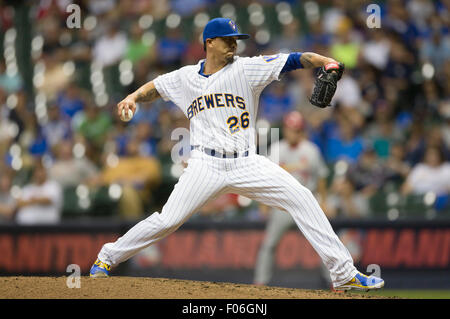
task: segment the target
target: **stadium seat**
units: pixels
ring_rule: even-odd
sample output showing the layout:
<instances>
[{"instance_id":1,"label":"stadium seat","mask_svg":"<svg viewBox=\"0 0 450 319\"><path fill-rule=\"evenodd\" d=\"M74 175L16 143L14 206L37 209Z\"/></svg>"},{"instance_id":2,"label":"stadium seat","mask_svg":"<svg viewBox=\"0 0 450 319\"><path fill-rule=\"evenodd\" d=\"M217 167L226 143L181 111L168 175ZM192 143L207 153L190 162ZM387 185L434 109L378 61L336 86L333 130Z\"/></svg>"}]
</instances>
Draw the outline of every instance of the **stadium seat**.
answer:
<instances>
[{"instance_id":1,"label":"stadium seat","mask_svg":"<svg viewBox=\"0 0 450 319\"><path fill-rule=\"evenodd\" d=\"M84 202L80 198L77 193L76 186L72 186L63 188L63 196L62 219L70 219L82 217L86 217L113 216L117 214L117 200L112 199L109 195L108 191L108 187L102 187L97 190L91 192Z\"/></svg>"},{"instance_id":2,"label":"stadium seat","mask_svg":"<svg viewBox=\"0 0 450 319\"><path fill-rule=\"evenodd\" d=\"M80 206L79 198L76 192L76 186L72 186L70 187L65 187L63 190L63 195L62 218L64 219L75 218L83 216L87 213L90 213L85 209Z\"/></svg>"},{"instance_id":3,"label":"stadium seat","mask_svg":"<svg viewBox=\"0 0 450 319\"><path fill-rule=\"evenodd\" d=\"M387 203L387 193L383 190L378 190L376 193L369 198L369 205L371 216L376 217L385 217L387 216L387 212L390 208Z\"/></svg>"},{"instance_id":4,"label":"stadium seat","mask_svg":"<svg viewBox=\"0 0 450 319\"><path fill-rule=\"evenodd\" d=\"M433 208L425 204L424 199L424 195L408 195L402 197L400 208L402 212L406 218L411 217L426 217L428 212L433 209Z\"/></svg>"}]
</instances>

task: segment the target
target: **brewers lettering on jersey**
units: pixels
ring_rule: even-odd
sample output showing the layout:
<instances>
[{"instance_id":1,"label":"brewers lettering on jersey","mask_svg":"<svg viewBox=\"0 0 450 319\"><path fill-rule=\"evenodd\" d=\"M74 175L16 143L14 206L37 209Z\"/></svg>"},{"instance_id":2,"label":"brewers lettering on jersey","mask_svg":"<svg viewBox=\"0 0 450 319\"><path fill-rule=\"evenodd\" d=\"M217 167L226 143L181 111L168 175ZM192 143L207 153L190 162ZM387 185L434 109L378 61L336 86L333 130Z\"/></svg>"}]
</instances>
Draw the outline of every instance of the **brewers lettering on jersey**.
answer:
<instances>
[{"instance_id":1,"label":"brewers lettering on jersey","mask_svg":"<svg viewBox=\"0 0 450 319\"><path fill-rule=\"evenodd\" d=\"M117 111L121 114L122 109L135 111L138 102L151 102L160 97L177 105L190 121L190 132L191 156L184 171L161 212L155 212L137 224L115 242L105 243L89 273L93 277L108 276L111 268L135 255L141 250L155 243L176 230L193 214L209 201L223 194L230 193L240 194L271 207L277 208L291 215L299 229L317 252L330 273L335 289L371 289L380 288L385 284L382 279L358 272L348 251L336 235L313 194L285 170L265 157L256 154L256 142L255 125L260 94L265 87L275 80L279 80L282 73L297 69L322 67L331 63L336 64L336 60L310 52L281 53L268 56L242 57L236 56L237 39L248 39L249 35L241 34L232 20L224 18L217 18L208 22L203 33L203 39L206 58L193 65L189 65L158 77L142 86L119 103Z\"/></svg>"}]
</instances>

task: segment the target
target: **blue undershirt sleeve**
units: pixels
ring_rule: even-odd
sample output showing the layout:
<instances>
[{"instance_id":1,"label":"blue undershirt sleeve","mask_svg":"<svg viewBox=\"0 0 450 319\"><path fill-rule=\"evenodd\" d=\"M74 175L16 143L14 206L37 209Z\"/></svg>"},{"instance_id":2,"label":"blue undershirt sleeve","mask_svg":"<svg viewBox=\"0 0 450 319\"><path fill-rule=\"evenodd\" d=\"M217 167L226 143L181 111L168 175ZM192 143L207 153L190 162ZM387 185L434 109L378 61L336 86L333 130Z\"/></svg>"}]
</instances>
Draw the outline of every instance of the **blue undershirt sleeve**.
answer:
<instances>
[{"instance_id":1,"label":"blue undershirt sleeve","mask_svg":"<svg viewBox=\"0 0 450 319\"><path fill-rule=\"evenodd\" d=\"M303 68L303 66L300 61L300 56L301 58L302 53L298 52L293 52L295 53L290 53L288 58L281 72L282 73L298 69Z\"/></svg>"}]
</instances>

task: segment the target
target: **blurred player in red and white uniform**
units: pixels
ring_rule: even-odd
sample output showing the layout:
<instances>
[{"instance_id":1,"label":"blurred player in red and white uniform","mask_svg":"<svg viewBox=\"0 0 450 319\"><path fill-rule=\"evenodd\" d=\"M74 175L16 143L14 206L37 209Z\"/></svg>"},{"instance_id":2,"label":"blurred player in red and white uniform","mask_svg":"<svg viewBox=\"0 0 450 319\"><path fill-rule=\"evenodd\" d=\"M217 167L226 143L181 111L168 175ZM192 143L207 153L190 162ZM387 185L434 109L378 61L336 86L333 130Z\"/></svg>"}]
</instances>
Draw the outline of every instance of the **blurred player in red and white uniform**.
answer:
<instances>
[{"instance_id":1,"label":"blurred player in red and white uniform","mask_svg":"<svg viewBox=\"0 0 450 319\"><path fill-rule=\"evenodd\" d=\"M305 130L305 122L301 114L297 110L287 114L283 121L283 139L271 145L269 158L275 162L278 157L280 165L300 182L318 196L319 202L325 202L327 193L326 180L329 173L328 169L324 162L319 149L315 144L308 140ZM291 216L284 211L277 209L271 209L267 206L261 206L263 214L268 214L270 209L270 216L267 224L265 237L260 249L256 265L254 280L254 284L264 285L268 283L272 276L274 260L274 253L282 237L295 223Z\"/></svg>"}]
</instances>

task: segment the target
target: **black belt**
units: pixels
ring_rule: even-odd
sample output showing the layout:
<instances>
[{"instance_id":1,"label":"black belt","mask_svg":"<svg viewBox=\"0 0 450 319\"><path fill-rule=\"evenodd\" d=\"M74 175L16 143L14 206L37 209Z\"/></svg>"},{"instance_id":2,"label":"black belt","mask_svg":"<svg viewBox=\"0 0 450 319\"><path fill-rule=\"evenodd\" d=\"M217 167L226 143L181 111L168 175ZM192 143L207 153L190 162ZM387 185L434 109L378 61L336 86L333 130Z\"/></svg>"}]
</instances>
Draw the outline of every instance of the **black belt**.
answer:
<instances>
[{"instance_id":1,"label":"black belt","mask_svg":"<svg viewBox=\"0 0 450 319\"><path fill-rule=\"evenodd\" d=\"M239 157L239 152L227 153L222 153L213 149L211 149L203 147L195 146L191 146L191 150L193 150L195 149L203 152L208 155L220 158L235 158ZM245 157L249 155L249 151L248 150L244 152L243 152L241 156Z\"/></svg>"}]
</instances>

